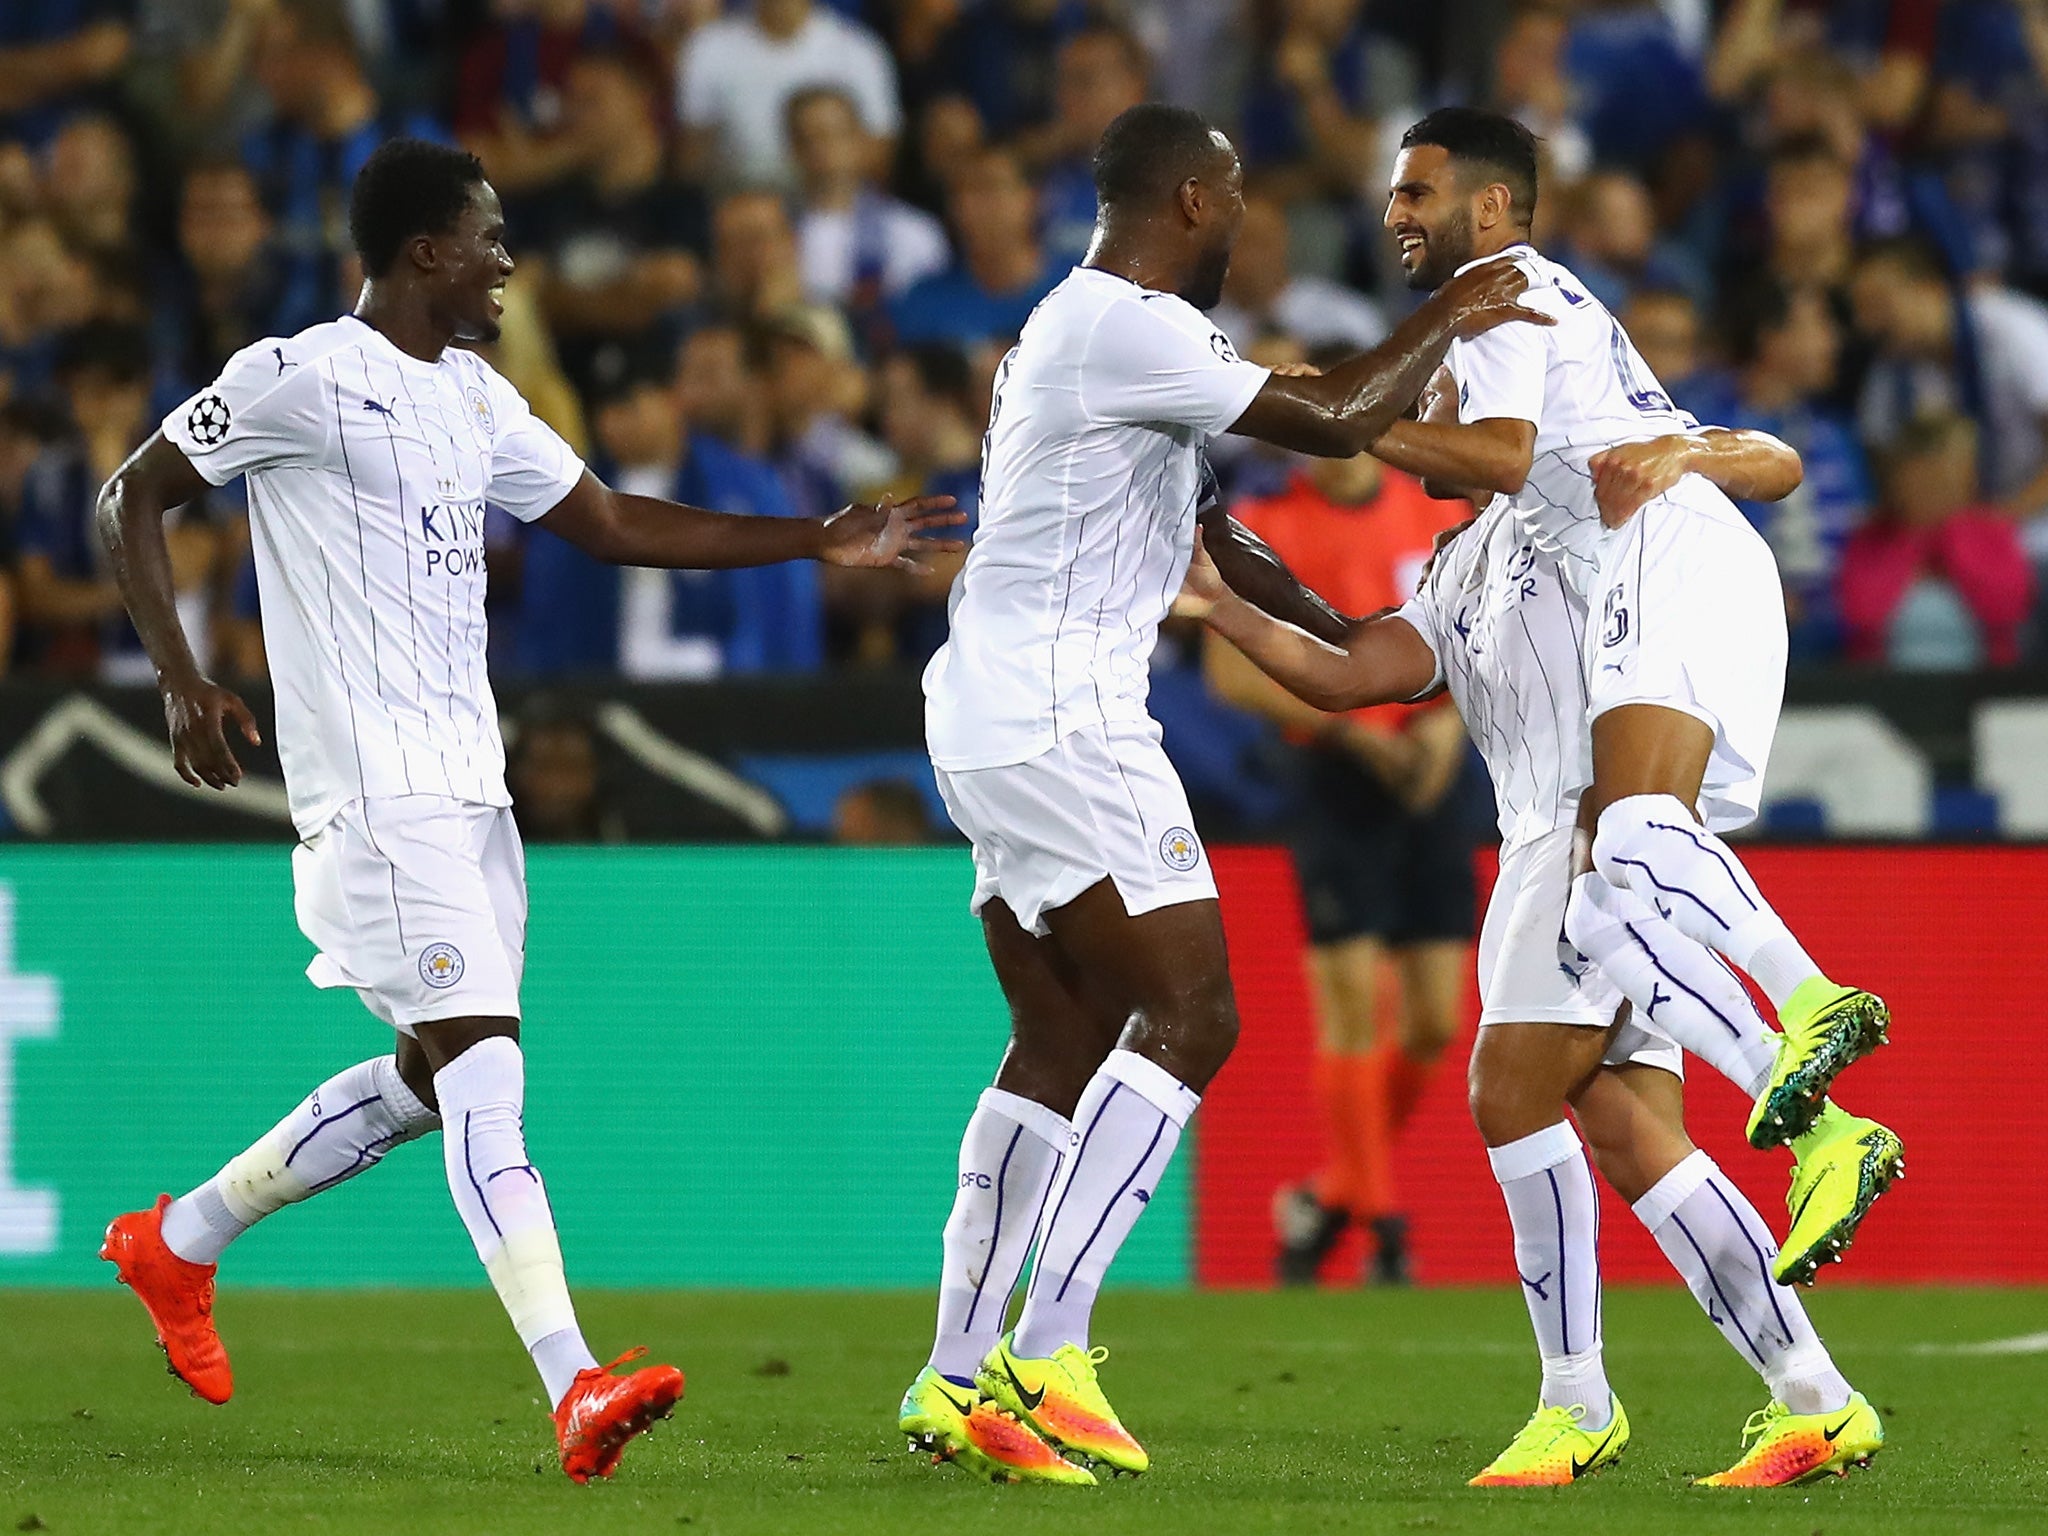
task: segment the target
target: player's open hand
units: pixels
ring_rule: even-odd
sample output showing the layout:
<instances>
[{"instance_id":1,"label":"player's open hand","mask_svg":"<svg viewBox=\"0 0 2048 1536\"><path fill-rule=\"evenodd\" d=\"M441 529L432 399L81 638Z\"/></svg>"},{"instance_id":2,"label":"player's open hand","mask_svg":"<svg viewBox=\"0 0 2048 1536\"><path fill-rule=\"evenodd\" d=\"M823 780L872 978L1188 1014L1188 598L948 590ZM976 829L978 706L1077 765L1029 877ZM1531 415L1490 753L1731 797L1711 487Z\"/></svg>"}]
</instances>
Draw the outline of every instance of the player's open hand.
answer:
<instances>
[{"instance_id":1,"label":"player's open hand","mask_svg":"<svg viewBox=\"0 0 2048 1536\"><path fill-rule=\"evenodd\" d=\"M1667 492L1691 470L1694 447L1690 437L1678 435L1619 445L1594 454L1588 462L1603 526L1617 529L1653 498Z\"/></svg>"},{"instance_id":2,"label":"player's open hand","mask_svg":"<svg viewBox=\"0 0 2048 1536\"><path fill-rule=\"evenodd\" d=\"M1205 548L1200 527L1196 530L1193 555L1181 588L1172 605L1172 614L1177 617L1196 620L1206 620L1217 604L1230 592Z\"/></svg>"},{"instance_id":3,"label":"player's open hand","mask_svg":"<svg viewBox=\"0 0 2048 1536\"><path fill-rule=\"evenodd\" d=\"M1555 323L1552 317L1516 302L1527 288L1527 277L1511 260L1497 259L1469 269L1454 277L1439 290L1439 297L1454 310L1454 322L1458 336L1467 340L1506 322L1525 322L1548 326Z\"/></svg>"},{"instance_id":4,"label":"player's open hand","mask_svg":"<svg viewBox=\"0 0 2048 1536\"><path fill-rule=\"evenodd\" d=\"M964 524L968 516L956 510L952 496L922 496L899 502L887 497L877 504L851 504L824 522L824 541L819 558L827 563L846 567L893 568L922 573L929 555L959 553L966 548L965 540L931 537L931 530Z\"/></svg>"},{"instance_id":5,"label":"player's open hand","mask_svg":"<svg viewBox=\"0 0 2048 1536\"><path fill-rule=\"evenodd\" d=\"M243 772L226 735L231 720L248 743L260 746L262 738L255 719L241 697L202 676L187 683L166 683L163 688L164 709L177 772L188 784L224 790L239 783Z\"/></svg>"}]
</instances>

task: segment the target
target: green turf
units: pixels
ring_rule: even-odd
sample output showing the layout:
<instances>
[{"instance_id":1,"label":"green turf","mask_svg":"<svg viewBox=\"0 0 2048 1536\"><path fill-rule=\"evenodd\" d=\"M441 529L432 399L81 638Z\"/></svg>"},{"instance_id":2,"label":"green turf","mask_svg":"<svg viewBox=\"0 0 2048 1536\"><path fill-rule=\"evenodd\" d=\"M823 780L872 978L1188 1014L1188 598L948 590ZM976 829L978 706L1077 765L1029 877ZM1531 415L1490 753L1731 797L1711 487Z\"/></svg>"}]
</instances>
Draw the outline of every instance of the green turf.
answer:
<instances>
[{"instance_id":1,"label":"green turf","mask_svg":"<svg viewBox=\"0 0 2048 1536\"><path fill-rule=\"evenodd\" d=\"M1117 1346L1104 1383L1155 1459L1151 1475L1090 1490L997 1489L915 1460L892 1431L896 1398L921 1360L929 1305L917 1295L589 1293L582 1314L597 1345L648 1341L688 1369L692 1389L676 1421L630 1451L615 1483L578 1490L559 1474L529 1369L488 1292L226 1293L218 1310L237 1365L237 1399L219 1410L197 1403L166 1377L132 1299L105 1292L0 1292L0 1528L70 1532L612 1533L942 1532L974 1520L981 1531L1204 1533L1348 1531L1890 1533L2041 1530L2048 1519L2048 1435L2042 1356L1951 1353L1953 1345L2035 1332L2048 1325L2048 1294L2036 1291L1822 1291L1814 1309L1843 1366L1885 1411L1892 1444L1871 1470L1815 1487L1750 1495L1688 1489L1685 1478L1732 1460L1740 1424L1763 1394L1679 1291L1615 1291L1606 1305L1610 1368L1634 1422L1635 1444L1620 1465L1577 1489L1484 1494L1461 1486L1522 1421L1535 1387L1522 1305L1512 1292L1112 1295L1101 1307L1097 1334Z\"/></svg>"}]
</instances>

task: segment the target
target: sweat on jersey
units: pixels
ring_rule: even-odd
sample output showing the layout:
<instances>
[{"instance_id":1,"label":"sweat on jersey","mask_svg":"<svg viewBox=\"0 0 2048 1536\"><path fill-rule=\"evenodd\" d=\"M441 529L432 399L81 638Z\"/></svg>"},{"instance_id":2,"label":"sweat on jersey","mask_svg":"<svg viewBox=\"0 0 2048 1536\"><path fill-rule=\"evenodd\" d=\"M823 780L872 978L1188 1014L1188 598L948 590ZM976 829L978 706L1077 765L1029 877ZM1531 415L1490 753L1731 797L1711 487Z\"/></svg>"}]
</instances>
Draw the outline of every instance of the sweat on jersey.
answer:
<instances>
[{"instance_id":1,"label":"sweat on jersey","mask_svg":"<svg viewBox=\"0 0 2048 1536\"><path fill-rule=\"evenodd\" d=\"M1443 549L1423 586L1396 614L1423 636L1437 660L1436 684L1445 684L1484 760L1495 791L1504 854L1553 830L1575 825L1580 796L1592 778L1590 739L1585 723L1588 701L1580 666L1587 611L1585 600L1564 578L1559 562L1522 527L1510 498L1496 497L1473 524Z\"/></svg>"},{"instance_id":2,"label":"sweat on jersey","mask_svg":"<svg viewBox=\"0 0 2048 1536\"><path fill-rule=\"evenodd\" d=\"M1519 518L1541 547L1558 555L1570 580L1582 584L1597 567L1597 549L1603 530L1587 463L1594 454L1615 445L1697 430L1698 422L1670 399L1619 323L1570 270L1523 244L1481 261L1508 259L1529 278L1518 304L1555 318L1555 325L1503 324L1470 339L1453 340L1445 360L1459 388L1459 422L1512 419L1530 422L1536 429L1532 463L1524 488L1512 498Z\"/></svg>"},{"instance_id":3,"label":"sweat on jersey","mask_svg":"<svg viewBox=\"0 0 2048 1536\"><path fill-rule=\"evenodd\" d=\"M979 527L950 603L950 637L924 672L928 745L934 765L949 772L1022 763L1046 751L1074 730L1109 722L1146 720L1150 652L1191 558L1202 446L1236 422L1271 374L1239 358L1223 334L1187 301L1097 269L1077 267L1040 302L999 370L984 451Z\"/></svg>"},{"instance_id":4,"label":"sweat on jersey","mask_svg":"<svg viewBox=\"0 0 2048 1536\"><path fill-rule=\"evenodd\" d=\"M354 799L428 793L488 805L509 806L497 710L486 672L484 513L487 504L530 522L557 506L584 473L582 461L477 354L450 347L432 364L410 356L361 319L349 316L238 351L217 380L168 415L162 431L212 486L244 474L265 642L275 688L276 736L295 826L308 837Z\"/></svg>"}]
</instances>

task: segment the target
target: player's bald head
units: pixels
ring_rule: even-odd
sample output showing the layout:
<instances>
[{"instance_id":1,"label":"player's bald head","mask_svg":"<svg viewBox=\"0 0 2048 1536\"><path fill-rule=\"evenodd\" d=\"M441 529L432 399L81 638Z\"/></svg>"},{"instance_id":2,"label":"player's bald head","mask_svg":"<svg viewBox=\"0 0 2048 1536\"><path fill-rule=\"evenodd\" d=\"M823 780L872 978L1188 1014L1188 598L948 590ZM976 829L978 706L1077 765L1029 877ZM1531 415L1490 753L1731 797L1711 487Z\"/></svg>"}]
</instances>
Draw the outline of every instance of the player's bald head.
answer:
<instances>
[{"instance_id":1,"label":"player's bald head","mask_svg":"<svg viewBox=\"0 0 2048 1536\"><path fill-rule=\"evenodd\" d=\"M1225 174L1236 156L1227 138L1197 111L1161 103L1143 103L1119 113L1102 136L1092 165L1098 199L1107 212L1142 215L1171 203L1188 180L1211 181Z\"/></svg>"}]
</instances>

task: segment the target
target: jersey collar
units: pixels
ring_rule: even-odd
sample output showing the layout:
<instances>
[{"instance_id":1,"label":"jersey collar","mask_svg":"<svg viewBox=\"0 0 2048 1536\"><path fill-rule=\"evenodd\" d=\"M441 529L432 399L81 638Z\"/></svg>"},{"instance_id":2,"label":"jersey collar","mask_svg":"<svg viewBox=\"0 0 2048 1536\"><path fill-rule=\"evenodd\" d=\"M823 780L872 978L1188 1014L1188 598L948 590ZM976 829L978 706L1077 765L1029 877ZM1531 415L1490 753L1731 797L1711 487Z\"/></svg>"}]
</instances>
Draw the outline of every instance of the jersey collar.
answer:
<instances>
[{"instance_id":1,"label":"jersey collar","mask_svg":"<svg viewBox=\"0 0 2048 1536\"><path fill-rule=\"evenodd\" d=\"M1512 258L1522 253L1537 254L1532 244L1527 241L1520 241L1492 255L1473 259L1457 268L1453 275L1460 275L1475 267L1504 258Z\"/></svg>"}]
</instances>

